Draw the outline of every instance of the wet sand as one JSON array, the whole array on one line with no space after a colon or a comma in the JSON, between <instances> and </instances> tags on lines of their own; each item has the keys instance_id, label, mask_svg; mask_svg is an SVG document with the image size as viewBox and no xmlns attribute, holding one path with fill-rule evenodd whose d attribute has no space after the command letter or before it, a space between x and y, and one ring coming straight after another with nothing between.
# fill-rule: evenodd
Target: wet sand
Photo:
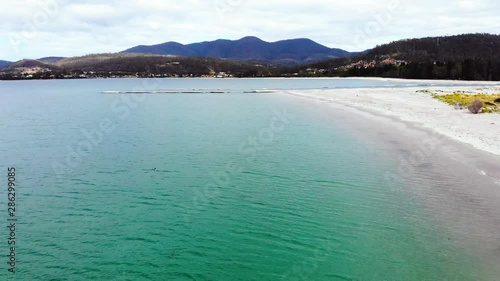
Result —
<instances>
[{"instance_id":1,"label":"wet sand","mask_svg":"<svg viewBox=\"0 0 500 281\"><path fill-rule=\"evenodd\" d=\"M495 87L489 88L475 86L471 87L444 87L422 88L378 88L323 90L292 92L288 94L310 98L319 102L324 102L356 108L376 113L385 116L394 117L403 121L417 123L423 127L428 128L456 140L472 145L477 148L500 155L500 114L483 114L475 115L470 113L467 109L461 110L456 110L451 106L435 99L428 93L417 92L421 90L440 90L451 93L455 91L468 91L492 93L499 93L500 89Z\"/></svg>"}]
</instances>

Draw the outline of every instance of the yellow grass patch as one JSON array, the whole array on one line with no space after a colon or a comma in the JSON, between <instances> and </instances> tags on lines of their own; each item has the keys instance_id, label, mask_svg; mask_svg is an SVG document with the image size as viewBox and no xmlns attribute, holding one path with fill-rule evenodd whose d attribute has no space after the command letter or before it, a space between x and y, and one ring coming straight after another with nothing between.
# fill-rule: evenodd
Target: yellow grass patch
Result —
<instances>
[{"instance_id":1,"label":"yellow grass patch","mask_svg":"<svg viewBox=\"0 0 500 281\"><path fill-rule=\"evenodd\" d=\"M484 105L482 113L492 113L496 112L500 113L500 94L482 94L462 92L460 91L449 94L444 94L441 92L435 92L424 90L418 92L425 93L430 93L435 98L443 102L454 106L458 104L462 104L465 108L469 105L474 101L478 99L483 101Z\"/></svg>"}]
</instances>

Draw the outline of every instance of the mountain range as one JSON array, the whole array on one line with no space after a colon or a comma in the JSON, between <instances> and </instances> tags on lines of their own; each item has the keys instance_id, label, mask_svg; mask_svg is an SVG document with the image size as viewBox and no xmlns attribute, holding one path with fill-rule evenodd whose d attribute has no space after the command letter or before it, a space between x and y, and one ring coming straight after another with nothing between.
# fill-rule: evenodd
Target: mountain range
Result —
<instances>
[{"instance_id":1,"label":"mountain range","mask_svg":"<svg viewBox=\"0 0 500 281\"><path fill-rule=\"evenodd\" d=\"M326 47L309 39L297 39L285 40L274 42L267 42L255 37L249 36L235 41L229 40L218 40L207 42L196 43L185 45L175 42L168 42L156 45L148 46L141 45L122 51L125 53L136 53L166 55L216 58L237 60L258 61L280 65L296 65L315 62L335 58L348 57L357 54L340 49Z\"/></svg>"},{"instance_id":2,"label":"mountain range","mask_svg":"<svg viewBox=\"0 0 500 281\"><path fill-rule=\"evenodd\" d=\"M0 68L10 65L12 62L1 60L0 61Z\"/></svg>"},{"instance_id":3,"label":"mountain range","mask_svg":"<svg viewBox=\"0 0 500 281\"><path fill-rule=\"evenodd\" d=\"M8 66L0 67L0 79L23 79L29 76L33 79L47 79L85 76L89 73L99 72L100 77L126 76L147 77L183 77L218 76L224 73L234 77L332 77L384 77L418 79L489 80L500 81L500 36L493 34L464 34L462 35L401 40L377 46L368 51L360 53L351 53L337 49L331 49L307 39L297 39L280 41L272 43L265 42L255 37L246 37L236 41L220 40L185 45L170 42L153 46L139 46L120 53L91 55L70 58L50 57L33 60L24 60L13 63L5 62Z\"/></svg>"}]
</instances>

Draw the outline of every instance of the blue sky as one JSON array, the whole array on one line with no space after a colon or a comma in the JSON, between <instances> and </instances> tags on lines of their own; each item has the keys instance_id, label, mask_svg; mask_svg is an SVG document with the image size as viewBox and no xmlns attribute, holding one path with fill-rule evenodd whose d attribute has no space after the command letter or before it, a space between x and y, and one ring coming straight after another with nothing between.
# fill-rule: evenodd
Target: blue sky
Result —
<instances>
[{"instance_id":1,"label":"blue sky","mask_svg":"<svg viewBox=\"0 0 500 281\"><path fill-rule=\"evenodd\" d=\"M0 17L2 21L0 31L0 59L13 60L51 56L70 56L119 51L141 44L154 44L170 41L189 43L219 39L237 39L249 35L256 36L268 41L296 38L309 38L329 47L341 48L350 51L358 51L395 40L407 38L481 32L498 33L500 29L500 4L496 0L416 1L389 0L385 1L361 0L340 1L324 0L306 1L300 0L184 0L180 1L166 0L110 0L106 1L84 0L18 0L14 1L0 1Z\"/></svg>"}]
</instances>

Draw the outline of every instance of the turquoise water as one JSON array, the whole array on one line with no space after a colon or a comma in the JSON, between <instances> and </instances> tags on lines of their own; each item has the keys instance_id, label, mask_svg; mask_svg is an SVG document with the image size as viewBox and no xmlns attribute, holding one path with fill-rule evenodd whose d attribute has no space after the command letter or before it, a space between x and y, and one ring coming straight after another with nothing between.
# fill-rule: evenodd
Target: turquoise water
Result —
<instances>
[{"instance_id":1,"label":"turquoise water","mask_svg":"<svg viewBox=\"0 0 500 281\"><path fill-rule=\"evenodd\" d=\"M450 242L450 233L432 221L428 210L405 193L405 188L385 179L383 175L398 165L396 155L374 146L357 135L350 121L318 109L314 104L280 94L242 94L246 89L295 89L405 85L410 82L358 80L252 80L166 79L150 80L36 81L0 83L0 164L3 171L13 165L17 171L18 192L17 265L15 279L7 272L6 257L2 259L0 277L15 280L364 280L488 280L478 257ZM102 91L141 89L229 89L230 94L128 96L124 95L102 95ZM5 223L7 197L3 187L0 202ZM3 257L8 254L7 242L0 245ZM8 237L3 228L0 235Z\"/></svg>"}]
</instances>

